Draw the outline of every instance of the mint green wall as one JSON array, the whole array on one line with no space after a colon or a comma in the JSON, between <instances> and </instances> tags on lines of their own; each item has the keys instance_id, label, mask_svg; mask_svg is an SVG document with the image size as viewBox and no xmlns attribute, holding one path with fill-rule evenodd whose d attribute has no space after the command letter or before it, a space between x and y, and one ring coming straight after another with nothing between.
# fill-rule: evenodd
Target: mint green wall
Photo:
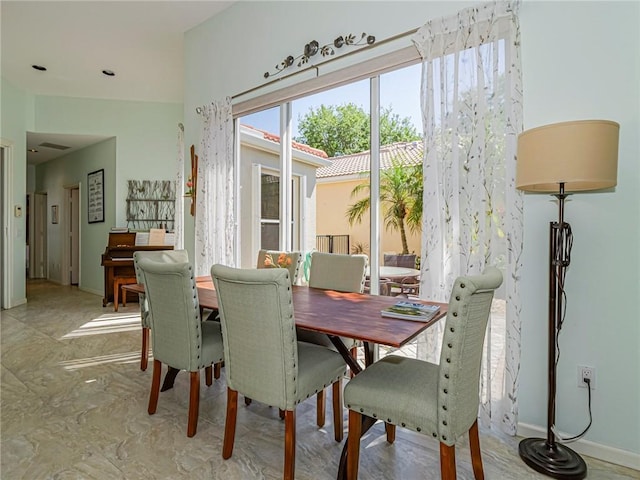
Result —
<instances>
[{"instance_id":1,"label":"mint green wall","mask_svg":"<svg viewBox=\"0 0 640 480\"><path fill-rule=\"evenodd\" d=\"M115 217L111 220L113 225L126 226L126 209L127 180L166 180L175 178L176 172L175 162L177 157L177 135L178 123L182 122L182 104L105 100L63 97L37 96L35 108L36 122L35 127L37 132L50 133L103 135L116 138L116 163L114 175L114 185Z\"/></svg>"},{"instance_id":2,"label":"mint green wall","mask_svg":"<svg viewBox=\"0 0 640 480\"><path fill-rule=\"evenodd\" d=\"M30 125L33 117L30 107L32 106L32 98L25 92L1 77L0 102L0 139L11 144L12 151L10 189L11 198L9 207L13 212L13 207L17 205L22 206L23 214L20 218L10 215L10 230L12 234L12 262L10 305L15 306L26 302L25 264L26 254L26 131Z\"/></svg>"},{"instance_id":3,"label":"mint green wall","mask_svg":"<svg viewBox=\"0 0 640 480\"><path fill-rule=\"evenodd\" d=\"M54 192L54 196L48 196L48 203L53 205L53 198L62 194L63 186L74 184L86 185L86 173L103 168L105 171L105 223L88 224L86 209L86 190L81 190L81 267L80 288L103 295L103 271L100 265L100 257L107 245L109 229L113 226L126 226L126 210L127 180L169 180L175 178L176 170L178 123L182 122L182 104L122 101L61 97L37 96L35 104L36 132L51 133L105 135L114 139L71 154L50 165L38 168L36 181L40 189ZM55 235L49 242L49 265L57 267L50 271L53 280L66 282L60 275L60 265L62 261L62 246Z\"/></svg>"},{"instance_id":4,"label":"mint green wall","mask_svg":"<svg viewBox=\"0 0 640 480\"><path fill-rule=\"evenodd\" d=\"M640 454L639 334L639 224L638 117L639 53L638 2L544 2L524 0L520 13L524 91L524 128L570 119L607 118L621 122L619 183L614 193L574 195L566 207L575 236L573 259L567 279L569 302L565 327L561 337L562 354L559 368L558 427L571 433L579 430L586 420L586 390L576 387L576 365L581 364L596 367L598 388L594 393L594 424L585 439L603 445ZM339 14L324 2L239 2L187 33L185 40L185 132L187 145L198 141L201 122L194 107L263 84L262 74L289 53L296 55L311 38L326 43L339 33L364 31L381 39L418 27L430 19L451 14L474 2L339 2ZM525 196L525 243L522 285L523 302L522 361L519 399L520 421L546 429L546 377L547 227L558 211L549 198ZM186 224L185 246L193 245L193 222ZM306 21L288 22L285 28L273 28L287 18L313 19L312 24ZM357 60L354 55L345 64Z\"/></svg>"},{"instance_id":5,"label":"mint green wall","mask_svg":"<svg viewBox=\"0 0 640 480\"><path fill-rule=\"evenodd\" d=\"M30 168L29 188L48 192L48 205L66 206L62 198L63 186L86 183L86 172L105 168L105 223L89 225L86 219L86 191L81 191L82 208L81 241L81 287L99 294L103 292L100 256L106 244L110 226L126 224L126 181L132 179L159 180L175 178L178 123L182 122L182 104L105 100L65 97L33 96L15 87L2 78L2 127L0 135L4 141L11 141L14 147L12 171L13 203L25 206L27 182L26 151L26 132L103 135L114 139L69 155L64 159L36 169ZM18 219L13 218L14 244L13 288L12 305L26 301L25 280L25 217ZM62 247L58 229L63 227L62 223L48 226L52 237L49 241L49 264L52 281L61 281Z\"/></svg>"},{"instance_id":6,"label":"mint green wall","mask_svg":"<svg viewBox=\"0 0 640 480\"><path fill-rule=\"evenodd\" d=\"M68 275L64 277L61 268L63 250L66 246L64 242L68 215L68 194L64 187L76 186L80 187L80 277L79 288L101 295L104 291L103 282L103 271L100 265L101 255L104 251L110 227L115 221L116 139L113 138L42 164L36 168L37 191L47 192L48 212L52 205L58 205L60 222L56 224L47 223L48 259L49 280L68 285ZM100 169L104 169L104 186L105 222L89 224L87 220L87 174Z\"/></svg>"},{"instance_id":7,"label":"mint green wall","mask_svg":"<svg viewBox=\"0 0 640 480\"><path fill-rule=\"evenodd\" d=\"M571 263L566 277L567 303L566 321L559 340L561 354L558 369L557 425L560 430L577 433L587 424L586 390L577 388L577 365L595 366L597 387L593 394L594 422L585 439L640 454L640 279L640 149L639 145L640 119L640 35L638 27L640 4L636 2L524 2L521 12L522 51L525 129L566 120L600 118L618 121L620 126L618 185L613 192L574 194L566 204L565 218L571 223L574 239ZM557 207L548 196L525 195L525 243L522 288L523 293L522 368L520 388L520 422L546 426L546 408L543 399L546 394L546 342L548 222L557 219Z\"/></svg>"}]
</instances>

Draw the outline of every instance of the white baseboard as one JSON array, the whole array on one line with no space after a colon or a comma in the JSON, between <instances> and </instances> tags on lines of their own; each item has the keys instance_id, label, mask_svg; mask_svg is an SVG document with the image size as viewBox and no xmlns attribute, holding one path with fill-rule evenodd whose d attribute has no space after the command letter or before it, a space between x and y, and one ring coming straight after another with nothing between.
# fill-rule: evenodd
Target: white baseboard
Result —
<instances>
[{"instance_id":1,"label":"white baseboard","mask_svg":"<svg viewBox=\"0 0 640 480\"><path fill-rule=\"evenodd\" d=\"M638 470L640 470L640 454L600 444L586 440L582 439L568 444L570 448L580 454L611 463ZM546 428L528 424L518 423L517 435L526 438L533 437L546 438Z\"/></svg>"},{"instance_id":2,"label":"white baseboard","mask_svg":"<svg viewBox=\"0 0 640 480\"><path fill-rule=\"evenodd\" d=\"M104 296L104 292L93 289L88 288L79 286L78 289L82 291L96 295L100 297L102 297Z\"/></svg>"}]
</instances>

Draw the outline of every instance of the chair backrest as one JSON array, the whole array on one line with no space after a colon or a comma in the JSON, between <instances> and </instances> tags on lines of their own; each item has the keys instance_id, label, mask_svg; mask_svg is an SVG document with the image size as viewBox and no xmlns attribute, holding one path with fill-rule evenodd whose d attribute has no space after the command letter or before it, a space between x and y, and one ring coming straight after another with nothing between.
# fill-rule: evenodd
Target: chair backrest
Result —
<instances>
[{"instance_id":1,"label":"chair backrest","mask_svg":"<svg viewBox=\"0 0 640 480\"><path fill-rule=\"evenodd\" d=\"M157 251L135 251L133 257L135 273L137 282L144 284L144 279L142 273L139 268L139 261L143 258L148 258L160 262L169 263L184 262L188 262L188 252L185 250L161 250ZM139 301L141 313L141 322L143 327L150 327L151 322L149 315L148 303L145 294L139 294Z\"/></svg>"},{"instance_id":2,"label":"chair backrest","mask_svg":"<svg viewBox=\"0 0 640 480\"><path fill-rule=\"evenodd\" d=\"M283 409L293 409L294 405L298 362L297 343L291 289L288 270L279 268L265 269L238 269L215 264L210 270L217 292L224 348L226 380L229 387L253 399Z\"/></svg>"},{"instance_id":3,"label":"chair backrest","mask_svg":"<svg viewBox=\"0 0 640 480\"><path fill-rule=\"evenodd\" d=\"M301 262L301 256L300 252L287 252L268 250L261 249L258 254L257 265L258 269L269 268L273 268L266 263L268 254L271 258L269 259L277 265L281 260L286 266L289 271L289 276L291 284L295 284L298 278Z\"/></svg>"},{"instance_id":4,"label":"chair backrest","mask_svg":"<svg viewBox=\"0 0 640 480\"><path fill-rule=\"evenodd\" d=\"M309 287L347 292L363 292L366 276L366 269L369 258L365 255L332 254L319 252L312 252L309 281Z\"/></svg>"},{"instance_id":5,"label":"chair backrest","mask_svg":"<svg viewBox=\"0 0 640 480\"><path fill-rule=\"evenodd\" d=\"M415 269L416 263L416 254L384 254L383 261L384 266L394 266Z\"/></svg>"},{"instance_id":6,"label":"chair backrest","mask_svg":"<svg viewBox=\"0 0 640 480\"><path fill-rule=\"evenodd\" d=\"M502 275L496 267L488 267L482 275L458 277L454 283L450 297L440 358L438 396L438 420L440 441L448 445L454 444L457 437L466 432L477 418L479 399L479 381L485 333L494 292L502 284Z\"/></svg>"},{"instance_id":7,"label":"chair backrest","mask_svg":"<svg viewBox=\"0 0 640 480\"><path fill-rule=\"evenodd\" d=\"M154 358L175 368L195 371L204 367L201 360L202 340L201 322L197 292L193 268L188 262L167 263L149 258L138 258L138 264L142 274L152 323L151 328Z\"/></svg>"}]
</instances>

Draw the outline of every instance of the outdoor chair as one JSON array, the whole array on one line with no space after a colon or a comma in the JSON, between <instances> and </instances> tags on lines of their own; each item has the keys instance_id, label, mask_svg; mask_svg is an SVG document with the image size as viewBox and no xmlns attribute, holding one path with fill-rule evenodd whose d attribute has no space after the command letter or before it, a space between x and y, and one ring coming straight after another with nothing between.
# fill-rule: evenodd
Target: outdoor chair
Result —
<instances>
[{"instance_id":1,"label":"outdoor chair","mask_svg":"<svg viewBox=\"0 0 640 480\"><path fill-rule=\"evenodd\" d=\"M295 411L298 404L332 384L334 419L334 435L336 441L341 441L343 435L341 393L341 380L346 370L345 361L339 353L324 347L297 341L291 288L288 269L237 269L215 264L210 270L217 293L222 329L227 387L227 409L223 447L223 459L231 458L235 437L238 393L266 404L280 408L285 421L284 478L292 480L295 476Z\"/></svg>"},{"instance_id":2,"label":"outdoor chair","mask_svg":"<svg viewBox=\"0 0 640 480\"><path fill-rule=\"evenodd\" d=\"M440 360L439 364L397 356L388 356L375 363L350 380L344 391L344 401L349 410L349 424L347 466L347 479L353 480L357 479L362 421L363 415L377 419L384 419L394 429L398 425L438 439L440 443L441 478L445 480L456 479L455 445L458 438L465 432L469 433L473 471L476 479L484 479L478 434L477 420L479 401L479 379L485 333L494 292L502 282L502 276L498 269L489 266L482 275L456 278L450 297Z\"/></svg>"},{"instance_id":3,"label":"outdoor chair","mask_svg":"<svg viewBox=\"0 0 640 480\"><path fill-rule=\"evenodd\" d=\"M212 385L211 371L212 364L216 364L215 377L219 377L221 363L223 359L223 347L220 324L216 322L202 322L193 268L188 262L176 263L166 263L147 258L138 258L138 266L142 273L150 315L154 357L152 385L147 412L151 415L156 412L160 387L160 380L163 363L178 370L186 370L190 372L190 393L187 434L190 438L196 434L198 418L200 389L200 369L206 368L206 386Z\"/></svg>"}]
</instances>

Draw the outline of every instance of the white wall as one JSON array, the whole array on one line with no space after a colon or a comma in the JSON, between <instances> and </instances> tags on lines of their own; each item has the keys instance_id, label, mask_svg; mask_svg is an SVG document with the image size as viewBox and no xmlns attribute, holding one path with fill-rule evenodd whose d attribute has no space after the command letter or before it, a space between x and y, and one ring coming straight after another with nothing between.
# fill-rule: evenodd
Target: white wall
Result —
<instances>
[{"instance_id":1,"label":"white wall","mask_svg":"<svg viewBox=\"0 0 640 480\"><path fill-rule=\"evenodd\" d=\"M566 324L561 336L562 355L559 368L558 427L574 433L586 422L585 391L576 387L576 365L583 364L597 368L598 389L594 393L594 424L586 438L592 442L640 454L640 403L638 283L639 216L638 211L638 92L639 78L638 3L541 2L525 1L521 9L522 54L525 127L580 118L607 118L621 122L619 186L611 193L575 195L567 205L567 220L572 222L575 242L567 288L569 301ZM453 13L472 2L239 2L186 34L185 110L186 144L196 143L201 125L194 107L264 83L262 75L289 54L298 55L306 43L315 37L321 44L348 32L373 34L380 40L416 27L430 19ZM520 421L546 428L546 293L547 229L557 210L547 198L527 196L525 200L525 245L522 290L524 296L522 344L523 354L520 382ZM193 245L193 223L185 235L185 245Z\"/></svg>"}]
</instances>

